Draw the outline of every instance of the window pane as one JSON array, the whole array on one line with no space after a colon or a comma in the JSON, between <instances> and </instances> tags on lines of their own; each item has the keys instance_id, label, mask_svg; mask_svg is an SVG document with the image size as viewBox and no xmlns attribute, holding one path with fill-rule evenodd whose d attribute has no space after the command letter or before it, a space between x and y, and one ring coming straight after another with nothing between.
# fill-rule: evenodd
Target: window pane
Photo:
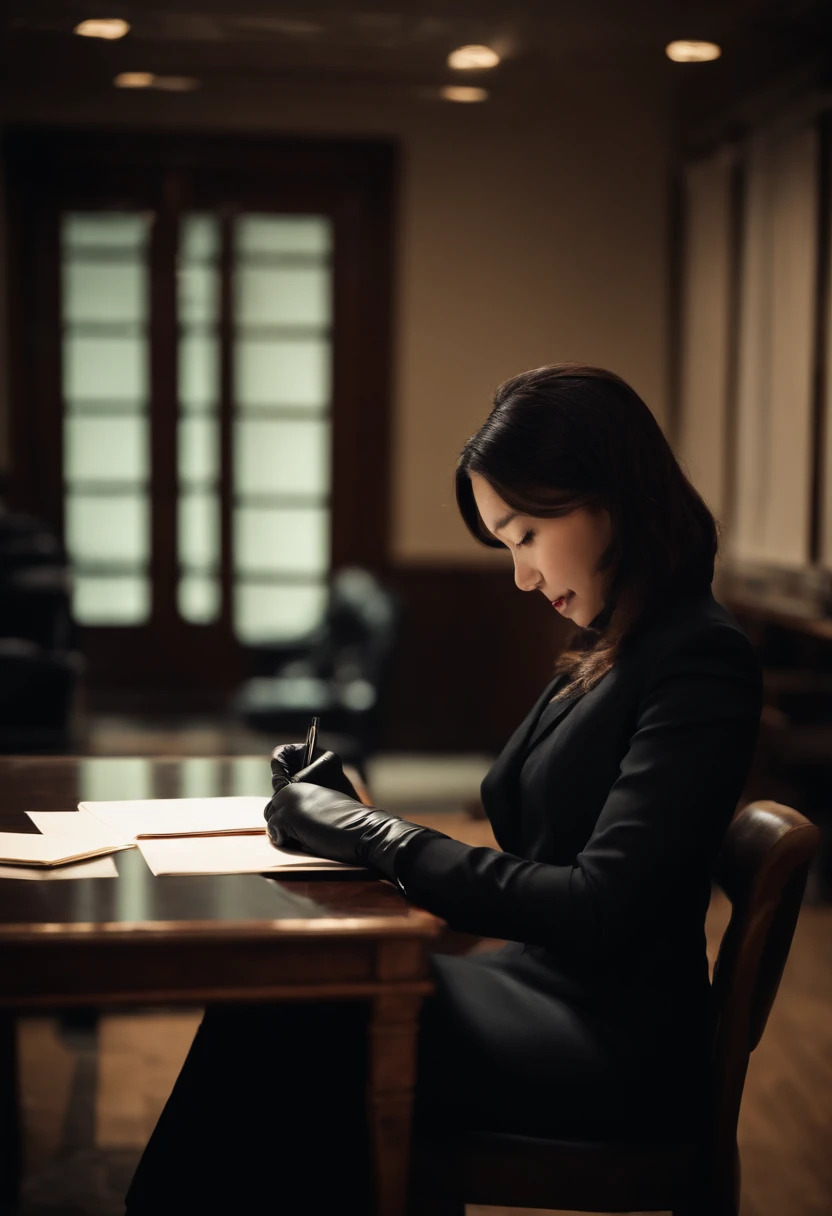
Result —
<instances>
[{"instance_id":1,"label":"window pane","mask_svg":"<svg viewBox=\"0 0 832 1216\"><path fill-rule=\"evenodd\" d=\"M177 593L178 610L183 619L194 624L207 624L217 619L221 611L221 589L216 573L220 563L221 527L218 482L220 471L220 437L218 415L220 392L220 347L219 336L220 278L218 264L220 248L220 223L214 215L189 214L181 223L178 268L178 303L180 320L191 327L179 336L178 510L178 561L180 572Z\"/></svg>"},{"instance_id":2,"label":"window pane","mask_svg":"<svg viewBox=\"0 0 832 1216\"><path fill-rule=\"evenodd\" d=\"M144 337L109 338L77 336L70 332L64 340L64 396L67 401L91 401L126 400L137 403L144 403L148 394L147 365L147 343Z\"/></svg>"},{"instance_id":3,"label":"window pane","mask_svg":"<svg viewBox=\"0 0 832 1216\"><path fill-rule=\"evenodd\" d=\"M325 339L283 340L268 341L240 338L235 342L235 400L239 407L285 405L324 408L330 404L330 343Z\"/></svg>"},{"instance_id":4,"label":"window pane","mask_svg":"<svg viewBox=\"0 0 832 1216\"><path fill-rule=\"evenodd\" d=\"M219 500L214 492L182 493L179 500L178 518L179 536L179 565L212 569L219 563Z\"/></svg>"},{"instance_id":5,"label":"window pane","mask_svg":"<svg viewBox=\"0 0 832 1216\"><path fill-rule=\"evenodd\" d=\"M181 225L180 234L180 255L184 261L199 261L217 258L220 252L219 227L216 217L212 215L189 214Z\"/></svg>"},{"instance_id":6,"label":"window pane","mask_svg":"<svg viewBox=\"0 0 832 1216\"><path fill-rule=\"evenodd\" d=\"M298 216L250 215L238 219L236 227L236 253L241 254L296 254L327 255L331 248L331 221L324 216Z\"/></svg>"},{"instance_id":7,"label":"window pane","mask_svg":"<svg viewBox=\"0 0 832 1216\"><path fill-rule=\"evenodd\" d=\"M217 272L211 264L181 264L180 258L180 267L177 274L177 288L179 300L179 318L182 323L215 323L218 319L219 292Z\"/></svg>"},{"instance_id":8,"label":"window pane","mask_svg":"<svg viewBox=\"0 0 832 1216\"><path fill-rule=\"evenodd\" d=\"M303 493L327 496L329 489L330 427L327 420L291 421L253 419L249 417L237 420L234 438L234 484L246 493Z\"/></svg>"},{"instance_id":9,"label":"window pane","mask_svg":"<svg viewBox=\"0 0 832 1216\"><path fill-rule=\"evenodd\" d=\"M237 297L236 321L242 325L303 325L324 328L330 324L330 274L327 267L298 268L249 265L242 265L236 275Z\"/></svg>"},{"instance_id":10,"label":"window pane","mask_svg":"<svg viewBox=\"0 0 832 1216\"><path fill-rule=\"evenodd\" d=\"M66 481L71 484L75 482L117 481L141 483L149 477L149 464L147 446L147 420L142 416L109 417L87 416L74 416L70 414L64 418L64 467Z\"/></svg>"},{"instance_id":11,"label":"window pane","mask_svg":"<svg viewBox=\"0 0 832 1216\"><path fill-rule=\"evenodd\" d=\"M149 353L146 332L149 304L149 277L146 258L153 213L81 212L61 216L62 265L61 284L63 343L65 529L67 548L75 566L74 612L83 625L132 625L147 619L151 607L150 583L144 571L150 555L150 514L146 486L150 474L149 427L146 410L149 388ZM97 494L85 492L96 483L121 483L125 488ZM115 567L115 573L89 567Z\"/></svg>"},{"instance_id":12,"label":"window pane","mask_svg":"<svg viewBox=\"0 0 832 1216\"><path fill-rule=\"evenodd\" d=\"M245 643L251 644L295 638L303 635L315 628L322 618L326 604L326 588L321 585L299 586L274 585L270 586L238 584L235 589L234 613L237 636Z\"/></svg>"},{"instance_id":13,"label":"window pane","mask_svg":"<svg viewBox=\"0 0 832 1216\"><path fill-rule=\"evenodd\" d=\"M186 574L180 580L178 590L178 609L182 618L194 624L206 624L215 621L219 615L221 609L219 580L211 575Z\"/></svg>"},{"instance_id":14,"label":"window pane","mask_svg":"<svg viewBox=\"0 0 832 1216\"><path fill-rule=\"evenodd\" d=\"M179 344L179 366L178 382L180 408L186 411L207 409L215 406L219 397L219 344L214 336L193 333L182 335Z\"/></svg>"},{"instance_id":15,"label":"window pane","mask_svg":"<svg viewBox=\"0 0 832 1216\"><path fill-rule=\"evenodd\" d=\"M63 281L64 320L73 323L97 322L114 323L143 323L146 318L146 274L143 266L138 263L112 264L80 261L74 258L64 262Z\"/></svg>"},{"instance_id":16,"label":"window pane","mask_svg":"<svg viewBox=\"0 0 832 1216\"><path fill-rule=\"evenodd\" d=\"M329 565L329 511L325 508L267 508L241 506L234 511L235 566L239 573L323 573Z\"/></svg>"},{"instance_id":17,"label":"window pane","mask_svg":"<svg viewBox=\"0 0 832 1216\"><path fill-rule=\"evenodd\" d=\"M148 580L142 576L104 577L76 575L74 582L73 599L73 612L77 619L89 625L137 625L147 620L150 612L150 589Z\"/></svg>"},{"instance_id":18,"label":"window pane","mask_svg":"<svg viewBox=\"0 0 832 1216\"><path fill-rule=\"evenodd\" d=\"M117 248L134 251L138 255L144 250L153 218L151 213L102 212L66 213L62 221L62 241L64 248Z\"/></svg>"},{"instance_id":19,"label":"window pane","mask_svg":"<svg viewBox=\"0 0 832 1216\"><path fill-rule=\"evenodd\" d=\"M204 487L219 477L219 436L216 421L211 417L192 416L181 419L178 426L178 458L180 483L183 485L197 483Z\"/></svg>"},{"instance_id":20,"label":"window pane","mask_svg":"<svg viewBox=\"0 0 832 1216\"><path fill-rule=\"evenodd\" d=\"M84 495L68 493L65 504L65 526L67 546L73 561L81 564L111 562L121 565L143 565L149 558L149 514L147 500L144 495Z\"/></svg>"}]
</instances>

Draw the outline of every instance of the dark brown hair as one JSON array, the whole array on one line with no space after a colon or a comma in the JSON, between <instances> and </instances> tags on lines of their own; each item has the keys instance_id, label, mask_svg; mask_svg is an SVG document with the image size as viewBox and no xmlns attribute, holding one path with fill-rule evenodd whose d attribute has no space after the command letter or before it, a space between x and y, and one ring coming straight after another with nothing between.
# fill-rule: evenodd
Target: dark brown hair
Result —
<instances>
[{"instance_id":1,"label":"dark brown hair","mask_svg":"<svg viewBox=\"0 0 832 1216\"><path fill-rule=\"evenodd\" d=\"M626 644L653 615L678 596L710 587L718 545L718 524L681 468L657 421L635 390L615 373L582 364L560 363L521 373L499 386L489 418L463 447L456 470L456 497L463 519L476 540L493 548L507 547L489 532L478 512L469 475L479 473L509 506L531 516L545 518L567 514L578 508L607 509L611 520L611 540L596 569L606 572L604 608L587 628L576 630L554 668L571 676L557 696L575 687L588 692L612 666Z\"/></svg>"}]
</instances>

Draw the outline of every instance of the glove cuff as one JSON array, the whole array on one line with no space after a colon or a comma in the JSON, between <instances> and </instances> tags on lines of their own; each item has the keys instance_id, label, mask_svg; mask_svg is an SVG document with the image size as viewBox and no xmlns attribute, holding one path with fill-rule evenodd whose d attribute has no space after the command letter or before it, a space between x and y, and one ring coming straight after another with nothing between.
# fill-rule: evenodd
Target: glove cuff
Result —
<instances>
[{"instance_id":1,"label":"glove cuff","mask_svg":"<svg viewBox=\"0 0 832 1216\"><path fill-rule=\"evenodd\" d=\"M403 890L397 876L397 862L400 853L406 844L418 837L444 836L433 830L375 809L368 812L368 822L358 842L357 850L361 863L378 870Z\"/></svg>"}]
</instances>

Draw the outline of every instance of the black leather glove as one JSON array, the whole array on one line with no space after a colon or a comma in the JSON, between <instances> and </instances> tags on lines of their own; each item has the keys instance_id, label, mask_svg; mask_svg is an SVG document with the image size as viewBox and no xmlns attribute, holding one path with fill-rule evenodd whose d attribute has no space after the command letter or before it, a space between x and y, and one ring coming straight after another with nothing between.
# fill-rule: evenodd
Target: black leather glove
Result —
<instances>
[{"instance_id":1,"label":"black leather glove","mask_svg":"<svg viewBox=\"0 0 832 1216\"><path fill-rule=\"evenodd\" d=\"M359 795L344 772L340 759L331 751L318 754L311 764L303 768L306 745L299 743L281 744L273 750L271 758L272 786L275 793L291 781L299 780L325 787L360 801ZM265 811L266 819L271 812L269 803Z\"/></svg>"},{"instance_id":2,"label":"black leather glove","mask_svg":"<svg viewBox=\"0 0 832 1216\"><path fill-rule=\"evenodd\" d=\"M277 791L266 809L269 836L278 847L297 848L317 856L375 869L396 883L396 860L402 849L417 838L432 836L448 839L444 835L373 807L366 807L355 799L321 786L309 784L305 779L289 781Z\"/></svg>"}]
</instances>

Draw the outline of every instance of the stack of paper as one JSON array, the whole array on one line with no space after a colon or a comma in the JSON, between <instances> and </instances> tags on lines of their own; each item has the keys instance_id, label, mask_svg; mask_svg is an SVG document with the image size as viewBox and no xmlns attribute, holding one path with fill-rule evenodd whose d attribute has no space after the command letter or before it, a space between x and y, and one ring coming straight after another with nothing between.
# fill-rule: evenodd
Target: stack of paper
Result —
<instances>
[{"instance_id":1,"label":"stack of paper","mask_svg":"<svg viewBox=\"0 0 832 1216\"><path fill-rule=\"evenodd\" d=\"M263 814L269 798L259 796L80 802L78 812L27 812L43 835L0 834L0 860L28 866L48 866L137 846L154 875L224 874L319 870L360 870L364 868L275 847L268 836Z\"/></svg>"},{"instance_id":2,"label":"stack of paper","mask_svg":"<svg viewBox=\"0 0 832 1216\"><path fill-rule=\"evenodd\" d=\"M79 808L130 839L168 837L253 834L262 835L266 829L264 811L269 798L257 796L220 797L80 802Z\"/></svg>"},{"instance_id":3,"label":"stack of paper","mask_svg":"<svg viewBox=\"0 0 832 1216\"><path fill-rule=\"evenodd\" d=\"M275 847L267 834L264 811L269 799L265 796L238 796L230 797L166 799L79 803L79 810L93 816L120 838L135 842L154 875L261 873L285 870L300 871L329 869L361 871L365 868Z\"/></svg>"},{"instance_id":4,"label":"stack of paper","mask_svg":"<svg viewBox=\"0 0 832 1216\"><path fill-rule=\"evenodd\" d=\"M49 834L0 833L0 863L40 867L49 867L104 855L127 847L110 828L86 816L83 823L73 825L73 830L64 832L55 831ZM71 814L65 818L75 818Z\"/></svg>"},{"instance_id":5,"label":"stack of paper","mask_svg":"<svg viewBox=\"0 0 832 1216\"><path fill-rule=\"evenodd\" d=\"M274 846L266 833L262 831L258 836L251 835L159 838L155 839L140 839L137 844L153 875L223 874L236 873L262 873L290 870L294 871L325 870L359 870L363 867L348 866L339 862L281 849Z\"/></svg>"},{"instance_id":6,"label":"stack of paper","mask_svg":"<svg viewBox=\"0 0 832 1216\"><path fill-rule=\"evenodd\" d=\"M33 881L58 880L74 880L92 878L118 878L118 872L112 856L102 856L93 859L79 862L52 866L0 865L0 879L28 880Z\"/></svg>"}]
</instances>

